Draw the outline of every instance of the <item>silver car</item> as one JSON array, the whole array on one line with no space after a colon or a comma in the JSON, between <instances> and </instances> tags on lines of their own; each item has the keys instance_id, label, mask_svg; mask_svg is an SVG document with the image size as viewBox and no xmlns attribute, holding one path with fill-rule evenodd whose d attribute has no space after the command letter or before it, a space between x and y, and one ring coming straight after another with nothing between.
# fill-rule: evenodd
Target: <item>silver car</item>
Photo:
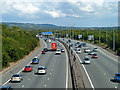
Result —
<instances>
[{"instance_id":1,"label":"silver car","mask_svg":"<svg viewBox=\"0 0 120 90\"><path fill-rule=\"evenodd\" d=\"M13 82L18 82L16 81L21 82L23 80L22 77L22 75L20 74L14 74L11 78L12 83Z\"/></svg>"}]
</instances>

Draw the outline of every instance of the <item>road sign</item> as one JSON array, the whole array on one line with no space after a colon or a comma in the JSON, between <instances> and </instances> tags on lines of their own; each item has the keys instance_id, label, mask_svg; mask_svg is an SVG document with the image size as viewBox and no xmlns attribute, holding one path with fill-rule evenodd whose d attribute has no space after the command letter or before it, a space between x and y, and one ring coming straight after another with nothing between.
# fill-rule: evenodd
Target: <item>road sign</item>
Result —
<instances>
[{"instance_id":1,"label":"road sign","mask_svg":"<svg viewBox=\"0 0 120 90\"><path fill-rule=\"evenodd\" d=\"M88 35L88 40L94 40L94 35Z\"/></svg>"},{"instance_id":2,"label":"road sign","mask_svg":"<svg viewBox=\"0 0 120 90\"><path fill-rule=\"evenodd\" d=\"M78 38L81 39L82 37L82 35L78 35Z\"/></svg>"}]
</instances>

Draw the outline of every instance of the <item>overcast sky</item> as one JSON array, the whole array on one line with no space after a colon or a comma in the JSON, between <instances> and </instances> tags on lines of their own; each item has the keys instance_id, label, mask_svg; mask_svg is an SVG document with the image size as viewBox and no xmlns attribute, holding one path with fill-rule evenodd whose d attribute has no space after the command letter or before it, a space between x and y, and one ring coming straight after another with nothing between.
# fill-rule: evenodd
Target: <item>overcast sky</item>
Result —
<instances>
[{"instance_id":1,"label":"overcast sky","mask_svg":"<svg viewBox=\"0 0 120 90\"><path fill-rule=\"evenodd\" d=\"M53 0L55 1L47 0L24 0L4 0L4 1L2 0L1 5L2 3L2 13L1 11L2 18L2 22L16 22L27 23L46 24L53 24L61 26L73 26L86 27L105 26L117 26L118 24L118 0L73 0L67 0L63 2L62 0Z\"/></svg>"}]
</instances>

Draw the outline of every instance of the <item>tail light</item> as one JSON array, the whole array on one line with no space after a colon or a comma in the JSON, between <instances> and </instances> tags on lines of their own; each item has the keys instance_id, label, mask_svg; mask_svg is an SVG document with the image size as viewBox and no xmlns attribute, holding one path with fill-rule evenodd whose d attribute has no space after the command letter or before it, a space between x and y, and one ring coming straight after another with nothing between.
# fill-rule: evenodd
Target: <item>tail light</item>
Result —
<instances>
[{"instance_id":1,"label":"tail light","mask_svg":"<svg viewBox=\"0 0 120 90\"><path fill-rule=\"evenodd\" d=\"M19 77L19 79L20 79L20 78Z\"/></svg>"},{"instance_id":2,"label":"tail light","mask_svg":"<svg viewBox=\"0 0 120 90\"><path fill-rule=\"evenodd\" d=\"M12 81L12 76L11 79Z\"/></svg>"}]
</instances>

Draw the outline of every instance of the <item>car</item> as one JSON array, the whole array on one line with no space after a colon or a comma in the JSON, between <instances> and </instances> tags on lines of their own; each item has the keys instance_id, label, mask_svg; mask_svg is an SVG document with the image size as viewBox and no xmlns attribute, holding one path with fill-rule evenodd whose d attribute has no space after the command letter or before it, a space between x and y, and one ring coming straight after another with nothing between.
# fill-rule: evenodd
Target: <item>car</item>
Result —
<instances>
[{"instance_id":1,"label":"car","mask_svg":"<svg viewBox=\"0 0 120 90\"><path fill-rule=\"evenodd\" d=\"M80 44L80 42L77 42L77 44Z\"/></svg>"},{"instance_id":2,"label":"car","mask_svg":"<svg viewBox=\"0 0 120 90\"><path fill-rule=\"evenodd\" d=\"M43 66L39 66L37 70L37 74L46 74L48 72L46 70L47 68Z\"/></svg>"},{"instance_id":3,"label":"car","mask_svg":"<svg viewBox=\"0 0 120 90\"><path fill-rule=\"evenodd\" d=\"M85 54L86 53L89 53L90 51L90 49L84 49Z\"/></svg>"},{"instance_id":4,"label":"car","mask_svg":"<svg viewBox=\"0 0 120 90\"><path fill-rule=\"evenodd\" d=\"M32 63L34 64L38 64L39 62L39 60L36 56L34 59L33 57Z\"/></svg>"},{"instance_id":5,"label":"car","mask_svg":"<svg viewBox=\"0 0 120 90\"><path fill-rule=\"evenodd\" d=\"M31 72L33 70L32 67L33 66L28 65L26 67L25 65L24 71L27 72Z\"/></svg>"},{"instance_id":6,"label":"car","mask_svg":"<svg viewBox=\"0 0 120 90\"><path fill-rule=\"evenodd\" d=\"M73 47L73 44L69 45L72 47Z\"/></svg>"},{"instance_id":7,"label":"car","mask_svg":"<svg viewBox=\"0 0 120 90\"><path fill-rule=\"evenodd\" d=\"M86 56L84 60L85 65L86 64L90 64L90 60L88 56Z\"/></svg>"},{"instance_id":8,"label":"car","mask_svg":"<svg viewBox=\"0 0 120 90\"><path fill-rule=\"evenodd\" d=\"M94 48L93 51L95 51L95 52L99 50L96 48Z\"/></svg>"},{"instance_id":9,"label":"car","mask_svg":"<svg viewBox=\"0 0 120 90\"><path fill-rule=\"evenodd\" d=\"M79 44L75 43L74 46L77 46Z\"/></svg>"},{"instance_id":10,"label":"car","mask_svg":"<svg viewBox=\"0 0 120 90\"><path fill-rule=\"evenodd\" d=\"M98 58L98 55L97 54L93 54L92 58Z\"/></svg>"},{"instance_id":11,"label":"car","mask_svg":"<svg viewBox=\"0 0 120 90\"><path fill-rule=\"evenodd\" d=\"M42 50L42 54L45 54L47 52L43 51Z\"/></svg>"},{"instance_id":12,"label":"car","mask_svg":"<svg viewBox=\"0 0 120 90\"><path fill-rule=\"evenodd\" d=\"M94 51L90 51L88 55L93 55L94 53Z\"/></svg>"},{"instance_id":13,"label":"car","mask_svg":"<svg viewBox=\"0 0 120 90\"><path fill-rule=\"evenodd\" d=\"M65 52L65 50L63 49L61 49L61 52Z\"/></svg>"},{"instance_id":14,"label":"car","mask_svg":"<svg viewBox=\"0 0 120 90\"><path fill-rule=\"evenodd\" d=\"M69 44L71 41L69 38L68 40Z\"/></svg>"},{"instance_id":15,"label":"car","mask_svg":"<svg viewBox=\"0 0 120 90\"><path fill-rule=\"evenodd\" d=\"M1 85L0 90L14 90L10 87L12 86L2 86Z\"/></svg>"},{"instance_id":16,"label":"car","mask_svg":"<svg viewBox=\"0 0 120 90\"><path fill-rule=\"evenodd\" d=\"M22 79L22 75L20 74L14 74L11 78L11 82L20 82L24 79Z\"/></svg>"},{"instance_id":17,"label":"car","mask_svg":"<svg viewBox=\"0 0 120 90\"><path fill-rule=\"evenodd\" d=\"M77 46L80 48L83 46L81 44Z\"/></svg>"},{"instance_id":18,"label":"car","mask_svg":"<svg viewBox=\"0 0 120 90\"><path fill-rule=\"evenodd\" d=\"M43 51L47 52L47 48L44 48Z\"/></svg>"},{"instance_id":19,"label":"car","mask_svg":"<svg viewBox=\"0 0 120 90\"><path fill-rule=\"evenodd\" d=\"M57 49L56 54L61 54L61 50L59 49Z\"/></svg>"},{"instance_id":20,"label":"car","mask_svg":"<svg viewBox=\"0 0 120 90\"><path fill-rule=\"evenodd\" d=\"M120 73L116 73L114 79L116 82L120 82Z\"/></svg>"},{"instance_id":21,"label":"car","mask_svg":"<svg viewBox=\"0 0 120 90\"><path fill-rule=\"evenodd\" d=\"M81 53L81 52L80 48L76 48L76 53Z\"/></svg>"},{"instance_id":22,"label":"car","mask_svg":"<svg viewBox=\"0 0 120 90\"><path fill-rule=\"evenodd\" d=\"M85 43L82 44L84 48L85 47L88 45Z\"/></svg>"}]
</instances>

